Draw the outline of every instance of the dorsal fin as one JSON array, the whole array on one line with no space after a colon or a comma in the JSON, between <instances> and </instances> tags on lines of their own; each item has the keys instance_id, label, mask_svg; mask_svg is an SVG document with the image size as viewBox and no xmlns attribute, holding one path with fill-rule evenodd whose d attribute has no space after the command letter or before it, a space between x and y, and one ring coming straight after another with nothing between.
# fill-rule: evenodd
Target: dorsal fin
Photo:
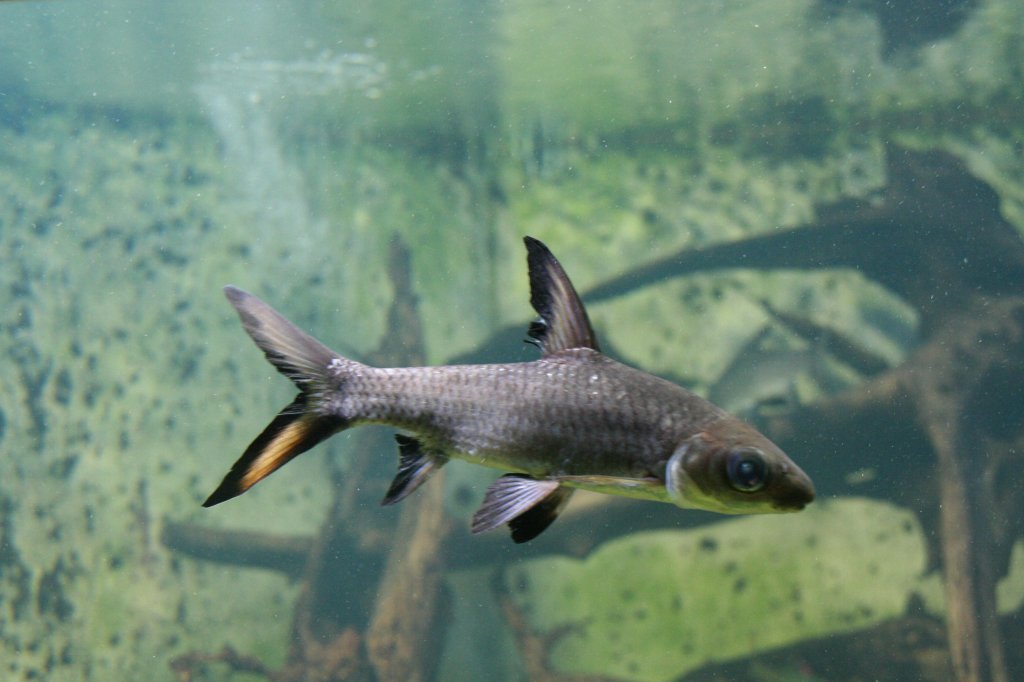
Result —
<instances>
[{"instance_id":1,"label":"dorsal fin","mask_svg":"<svg viewBox=\"0 0 1024 682\"><path fill-rule=\"evenodd\" d=\"M538 240L528 236L523 238L528 252L528 263L531 292L531 304L541 319L531 324L527 334L541 347L545 356L570 348L586 348L600 350L585 308L570 280L558 261L546 246Z\"/></svg>"}]
</instances>

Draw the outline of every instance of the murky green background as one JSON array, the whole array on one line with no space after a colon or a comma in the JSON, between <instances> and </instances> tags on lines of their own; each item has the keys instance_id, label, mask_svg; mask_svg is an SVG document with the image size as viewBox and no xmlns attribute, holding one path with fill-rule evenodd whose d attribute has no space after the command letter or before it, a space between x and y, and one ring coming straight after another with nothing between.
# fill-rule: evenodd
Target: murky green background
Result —
<instances>
[{"instance_id":1,"label":"murky green background","mask_svg":"<svg viewBox=\"0 0 1024 682\"><path fill-rule=\"evenodd\" d=\"M245 337L219 289L228 282L259 294L335 349L358 357L380 346L394 292L388 269L390 244L406 245L428 363L443 363L478 346L503 325L527 323L530 314L521 237L533 234L553 248L581 291L671 252L812 223L818 206L843 199L870 199L885 183L888 145L949 151L997 192L1003 217L1024 235L1024 102L1024 6L1015 0L964 2L935 30L923 25L933 4L905 2L903 25L871 4L785 0L720 2L625 1L129 2L0 2L0 602L0 604L0 677L7 680L175 680L169 661L190 652L216 653L227 645L274 668L286 660L300 582L278 572L206 562L171 550L160 540L165 523L310 536L320 530L336 483L355 458L373 457L392 467L393 446L363 452L347 433L299 460L244 497L209 511L199 506L230 464L292 393ZM798 516L733 519L699 516L700 528L633 531L583 552L566 543L525 554L501 537L489 562L449 561L435 680L527 679L527 670L502 614L499 595L510 595L537 634L564 629L546 661L553 671L655 682L673 680L707 662L746 657L811 638L866 628L903 613L912 599L941 615L943 594L917 516L891 502L823 491L816 505ZM751 408L751 394L801 404L859 383L857 372L833 363L821 374L813 340L777 331L767 344L790 352L776 376L725 378L740 353L773 323L772 309L801 315L898 365L919 340L917 312L903 300L852 269L759 272L752 268L674 278L591 306L597 332L624 361L688 384L734 410ZM468 535L466 519L494 473L454 463L445 482L454 535ZM193 680L264 679L212 662L197 667ZM1024 591L1019 578L1000 585L1000 610L1019 610ZM398 511L368 509L394 525ZM533 358L529 348L514 350L508 360ZM736 598L737 579L754 598ZM1013 565L1024 572L1019 543Z\"/></svg>"}]
</instances>

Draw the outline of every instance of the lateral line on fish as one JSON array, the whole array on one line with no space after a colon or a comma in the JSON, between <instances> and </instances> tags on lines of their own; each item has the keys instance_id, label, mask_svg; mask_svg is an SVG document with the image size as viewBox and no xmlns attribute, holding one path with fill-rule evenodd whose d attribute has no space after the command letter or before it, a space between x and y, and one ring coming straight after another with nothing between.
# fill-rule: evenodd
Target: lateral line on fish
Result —
<instances>
[{"instance_id":1,"label":"lateral line on fish","mask_svg":"<svg viewBox=\"0 0 1024 682\"><path fill-rule=\"evenodd\" d=\"M393 505L415 491L452 457L508 471L489 487L470 527L475 534L508 524L514 542L529 542L551 525L577 488L726 513L763 513L797 511L813 500L814 488L808 476L774 444L754 428L684 388L603 356L583 303L557 259L540 240L525 237L532 304L540 319L530 325L529 334L543 350L541 359L523 363L411 368L373 368L338 355L256 297L230 285L224 289L244 328L271 364L296 384L300 392L249 445L204 504L207 508L238 496L294 458L339 431L365 423L388 424L413 434L398 434L399 468L382 501Z\"/></svg>"}]
</instances>

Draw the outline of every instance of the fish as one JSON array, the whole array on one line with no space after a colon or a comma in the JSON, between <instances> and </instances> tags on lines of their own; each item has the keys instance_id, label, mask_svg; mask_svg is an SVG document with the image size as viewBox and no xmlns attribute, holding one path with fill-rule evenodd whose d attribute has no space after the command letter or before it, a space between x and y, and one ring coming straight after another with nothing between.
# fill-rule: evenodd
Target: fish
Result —
<instances>
[{"instance_id":1,"label":"fish","mask_svg":"<svg viewBox=\"0 0 1024 682\"><path fill-rule=\"evenodd\" d=\"M296 397L256 437L202 505L208 508L240 495L297 456L340 431L366 424L382 424L397 428L398 469L381 503L390 506L406 498L453 458L505 472L487 488L469 527L474 535L507 525L516 544L533 540L553 523L577 489L674 504L678 507L730 514L797 512L815 499L812 479L776 445L750 425L681 386L619 362L602 353L582 300L558 260L540 240L525 236L531 305L539 317L529 325L526 339L541 349L539 359L515 363L383 368L369 366L335 353L255 296L233 286L223 288L244 329L272 365L300 389Z\"/></svg>"},{"instance_id":2,"label":"fish","mask_svg":"<svg viewBox=\"0 0 1024 682\"><path fill-rule=\"evenodd\" d=\"M801 377L808 377L817 382L822 362L820 350L814 347L800 348L763 349L760 344L772 330L767 326L740 350L726 369L710 387L707 397L710 401L731 413L754 423L764 407L776 406L789 407L799 404L797 387Z\"/></svg>"}]
</instances>

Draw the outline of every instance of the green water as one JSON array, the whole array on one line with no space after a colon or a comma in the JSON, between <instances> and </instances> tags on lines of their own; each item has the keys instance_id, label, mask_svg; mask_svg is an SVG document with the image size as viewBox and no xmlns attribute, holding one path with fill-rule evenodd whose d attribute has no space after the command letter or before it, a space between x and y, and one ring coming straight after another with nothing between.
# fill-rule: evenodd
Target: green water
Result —
<instances>
[{"instance_id":1,"label":"green water","mask_svg":"<svg viewBox=\"0 0 1024 682\"><path fill-rule=\"evenodd\" d=\"M520 343L531 315L521 237L543 238L584 293L628 272L637 275L589 306L603 348L622 360L707 394L743 359L797 353L811 359L752 382L744 416L766 427L904 366L957 309L940 285L932 306L890 285L908 266L880 242L872 269L830 260L816 267L813 241L771 261L759 247L714 268L643 274L645 266L676 252L781 235L824 220L836 206L884 204L895 150L942 153L987 189L970 209L1013 235L1003 252L1012 264L1024 229L1024 11L1015 0L939 3L906 2L529 0L153 2L0 2L0 347L0 650L3 680L149 680L398 679L372 647L388 638L372 627L406 557L398 547L420 514L440 513L431 578L400 602L420 628L384 660L408 661L402 680L524 680L547 673L645 681L713 678L720 664L736 679L854 679L853 668L809 658L800 645L861 634L912 612L939 628L934 668L914 668L920 679L949 679L935 463L926 436L868 432L860 455L826 456L858 448L820 422L776 437L818 484L818 502L801 515L727 519L639 501L580 505L531 545L514 546L503 533L470 538L467 521L495 472L453 462L432 486L443 486L443 510L426 498L378 508L396 464L389 431L349 431L304 456L243 497L210 510L199 506L227 469L293 393L245 337L219 289L228 282L258 294L329 345L357 358L529 360L536 351ZM1019 460L1022 394L1013 379L1021 343L1011 335L987 341L1011 378L973 396L972 443L984 444L966 467L967 488L993 505L985 519L1003 628L1011 628L1024 596ZM952 277L975 269L989 276L976 291L994 303L1014 301L1022 283L975 255L942 252ZM199 553L180 540L225 530L251 555L212 541ZM896 222L882 230L920 230L922 252L931 248L931 226ZM395 323L388 317L395 298L415 306ZM266 547L285 547L274 565ZM1010 678L1024 670L1011 653Z\"/></svg>"}]
</instances>

